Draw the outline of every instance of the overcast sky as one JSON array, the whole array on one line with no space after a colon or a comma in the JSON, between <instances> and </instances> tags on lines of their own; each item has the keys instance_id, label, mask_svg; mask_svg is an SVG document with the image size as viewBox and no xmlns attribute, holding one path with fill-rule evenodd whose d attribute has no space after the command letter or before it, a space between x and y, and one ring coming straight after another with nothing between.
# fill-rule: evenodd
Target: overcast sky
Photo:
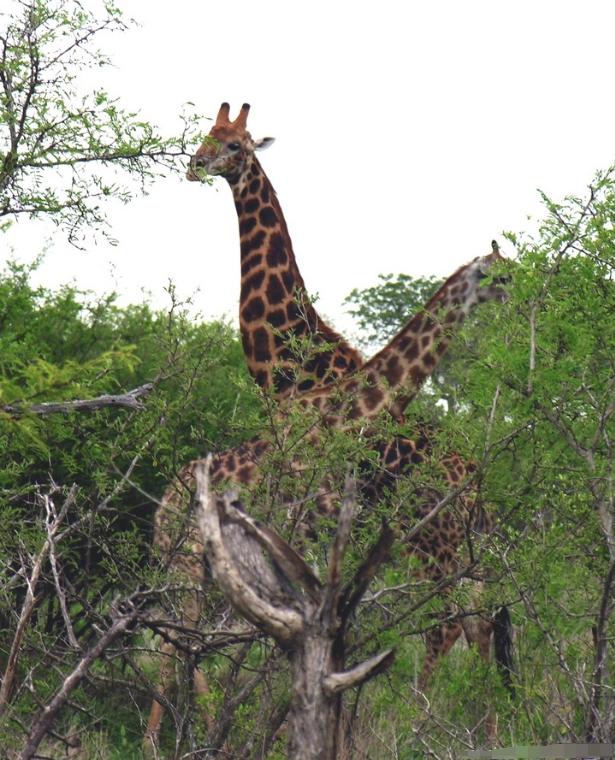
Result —
<instances>
[{"instance_id":1,"label":"overcast sky","mask_svg":"<svg viewBox=\"0 0 615 760\"><path fill-rule=\"evenodd\" d=\"M404 2L235 0L231 3L179 0L171 2L126 1L120 4L142 27L102 42L116 66L105 82L111 93L165 129L172 128L183 101L193 101L201 113L214 117L222 100L229 100L234 115L244 100L253 104L248 125L254 137L275 136L276 142L260 159L277 190L308 290L320 293L319 309L348 330L341 301L353 287L373 285L379 273L447 274L472 257L486 252L503 231L528 229L527 215L540 213L536 187L558 198L567 193L582 193L595 172L615 160L614 44L615 2L552 0ZM123 301L138 300L143 287L161 304L164 284L170 277L185 296L199 288L196 304L207 316L236 315L239 290L239 250L236 218L229 188L221 178L211 188L172 178L158 182L147 197L113 210L111 220L118 247L100 243L84 253L71 250L56 234L40 276L51 286L74 279L81 287L122 292ZM28 257L13 235L18 255Z\"/></svg>"}]
</instances>

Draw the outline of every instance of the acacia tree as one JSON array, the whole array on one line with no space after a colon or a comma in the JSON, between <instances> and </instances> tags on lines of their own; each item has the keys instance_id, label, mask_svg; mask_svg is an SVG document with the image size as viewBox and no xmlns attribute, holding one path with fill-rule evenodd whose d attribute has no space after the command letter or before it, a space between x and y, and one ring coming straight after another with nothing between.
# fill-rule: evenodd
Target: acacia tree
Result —
<instances>
[{"instance_id":1,"label":"acacia tree","mask_svg":"<svg viewBox=\"0 0 615 760\"><path fill-rule=\"evenodd\" d=\"M159 171L176 168L179 160L187 154L187 146L198 141L198 118L184 114L177 134L166 138L136 113L125 109L102 88L91 89L85 77L111 62L97 46L99 38L126 30L129 26L118 7L110 0L99 3L97 12L88 9L77 0L13 0L9 10L1 13L0 40L0 219L6 225L20 217L47 217L65 229L71 242L80 243L85 229L104 230L106 220L104 202L111 197L127 202L134 193L135 179L142 189Z\"/></svg>"}]
</instances>

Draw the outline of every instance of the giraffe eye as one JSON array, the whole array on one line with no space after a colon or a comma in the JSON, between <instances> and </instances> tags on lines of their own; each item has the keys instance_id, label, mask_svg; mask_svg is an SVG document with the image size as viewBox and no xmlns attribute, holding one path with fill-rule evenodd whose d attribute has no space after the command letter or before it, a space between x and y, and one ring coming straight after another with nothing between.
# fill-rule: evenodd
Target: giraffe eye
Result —
<instances>
[{"instance_id":1,"label":"giraffe eye","mask_svg":"<svg viewBox=\"0 0 615 760\"><path fill-rule=\"evenodd\" d=\"M227 146L229 150L233 151L237 151L239 150L241 146L239 142L232 142L227 145Z\"/></svg>"}]
</instances>

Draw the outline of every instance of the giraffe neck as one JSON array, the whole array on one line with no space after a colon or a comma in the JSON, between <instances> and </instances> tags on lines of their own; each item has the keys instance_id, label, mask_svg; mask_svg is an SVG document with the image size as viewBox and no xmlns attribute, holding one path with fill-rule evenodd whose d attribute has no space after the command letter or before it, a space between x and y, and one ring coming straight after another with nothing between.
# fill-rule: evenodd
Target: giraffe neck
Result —
<instances>
[{"instance_id":1,"label":"giraffe neck","mask_svg":"<svg viewBox=\"0 0 615 760\"><path fill-rule=\"evenodd\" d=\"M477 303L474 291L463 276L468 267L464 267L445 282L423 309L413 316L388 345L363 365L358 377L348 379L341 384L337 395L342 401L329 401L321 389L316 389L301 401L305 406L312 405L325 413L328 425L342 426L349 420L367 420L375 418L384 408L395 409L395 400L399 392L403 390L403 404L407 404L416 394L427 378L432 374L448 348L453 334Z\"/></svg>"},{"instance_id":2,"label":"giraffe neck","mask_svg":"<svg viewBox=\"0 0 615 760\"><path fill-rule=\"evenodd\" d=\"M360 355L322 320L307 297L304 282L297 265L285 219L274 188L256 158L252 157L251 162L241 175L227 180L232 190L239 222L241 261L240 329L249 370L259 386L272 389L277 398L291 395L295 390L306 391L316 384L321 385L359 367L362 362ZM300 351L293 353L287 345L289 336L310 339L314 344L330 343L333 349L308 357Z\"/></svg>"}]
</instances>

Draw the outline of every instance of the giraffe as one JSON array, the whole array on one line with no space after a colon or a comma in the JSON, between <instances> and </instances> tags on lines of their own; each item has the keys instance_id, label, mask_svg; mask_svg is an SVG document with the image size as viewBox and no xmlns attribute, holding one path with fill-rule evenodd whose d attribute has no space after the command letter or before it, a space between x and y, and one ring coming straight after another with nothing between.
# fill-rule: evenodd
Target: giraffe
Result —
<instances>
[{"instance_id":1,"label":"giraffe","mask_svg":"<svg viewBox=\"0 0 615 760\"><path fill-rule=\"evenodd\" d=\"M336 384L334 394L330 388L316 387L297 398L296 403L304 407L315 407L321 412L327 425L337 427L373 419L384 410L394 406L399 392L403 393L404 404L411 401L425 381L433 372L449 346L452 336L472 310L480 304L493 300L506 300L506 294L502 286L509 279L507 275L495 275L487 284L489 270L498 262L504 261L496 241L492 241L492 252L485 256L477 257L450 276L428 302L385 347L364 364L360 371L344 378Z\"/></svg>"},{"instance_id":2,"label":"giraffe","mask_svg":"<svg viewBox=\"0 0 615 760\"><path fill-rule=\"evenodd\" d=\"M270 390L276 399L283 399L297 392L304 392L315 386L328 384L359 368L363 362L362 355L322 319L307 296L304 282L297 265L290 236L276 192L255 155L256 151L270 147L273 137L254 141L246 128L250 105L245 102L234 122L229 119L229 103L222 103L210 133L191 160L186 175L189 181L201 181L204 176L222 176L231 187L238 218L240 240L241 282L239 321L243 346L249 371L259 386ZM288 347L288 339L309 339L308 357Z\"/></svg>"},{"instance_id":3,"label":"giraffe","mask_svg":"<svg viewBox=\"0 0 615 760\"><path fill-rule=\"evenodd\" d=\"M476 305L491 300L503 300L502 278L496 277L481 288L490 266L502 259L495 244L490 255L478 258L461 268L449 278L421 312L414 316L392 341L359 371L336 384L334 395L318 387L301 395L296 402L303 407L314 406L322 416L325 426L342 427L375 419L383 409L393 403L396 391L404 389L414 395L442 357L450 341L450 334ZM193 521L186 518L186 493L192 489L195 461L182 469L177 483L167 490L155 517L155 542L170 566L199 585L203 582L202 545ZM488 529L489 517L477 511L471 498L460 498L457 520L440 514L409 543L408 550L425 560L425 574L438 581L454 572L457 550L463 541L469 523ZM428 448L428 440L397 439L387 444L377 444L386 467L379 478L369 480L362 489L365 499L372 504L380 498L391 481L425 459ZM215 457L211 471L212 483L228 481L252 487L259 479L259 464L270 446L266 441L257 439ZM453 622L438 629L428 636L428 652L420 682L424 684L439 658L449 650L462 633L461 624ZM449 486L456 487L466 476L466 467L458 456L452 455L441 462ZM438 495L433 490L415 512L419 519L429 513ZM488 656L483 640L490 641L491 625L486 622L478 633L480 654ZM159 705L157 714L152 713L148 730L153 736L159 728L162 709ZM200 610L192 608L186 615L187 623L199 618ZM319 500L321 509L331 509L330 493Z\"/></svg>"},{"instance_id":4,"label":"giraffe","mask_svg":"<svg viewBox=\"0 0 615 760\"><path fill-rule=\"evenodd\" d=\"M240 245L241 282L239 320L243 346L248 368L256 383L280 401L316 386L329 384L358 369L364 363L361 354L328 325L317 312L307 296L304 281L298 268L286 222L276 192L254 153L272 145L273 137L254 141L246 127L250 105L245 103L234 122L229 119L230 104L223 102L208 137L190 162L186 175L189 181L200 181L204 175L224 177L231 189L238 218ZM162 715L162 706L153 701L145 742L156 741ZM171 678L173 645L166 641L159 649L168 659L161 675L164 682ZM293 351L287 345L290 336L309 343L309 349ZM206 682L197 668L194 679L197 693L206 694ZM199 612L191 609L187 604L184 622L196 624Z\"/></svg>"}]
</instances>

